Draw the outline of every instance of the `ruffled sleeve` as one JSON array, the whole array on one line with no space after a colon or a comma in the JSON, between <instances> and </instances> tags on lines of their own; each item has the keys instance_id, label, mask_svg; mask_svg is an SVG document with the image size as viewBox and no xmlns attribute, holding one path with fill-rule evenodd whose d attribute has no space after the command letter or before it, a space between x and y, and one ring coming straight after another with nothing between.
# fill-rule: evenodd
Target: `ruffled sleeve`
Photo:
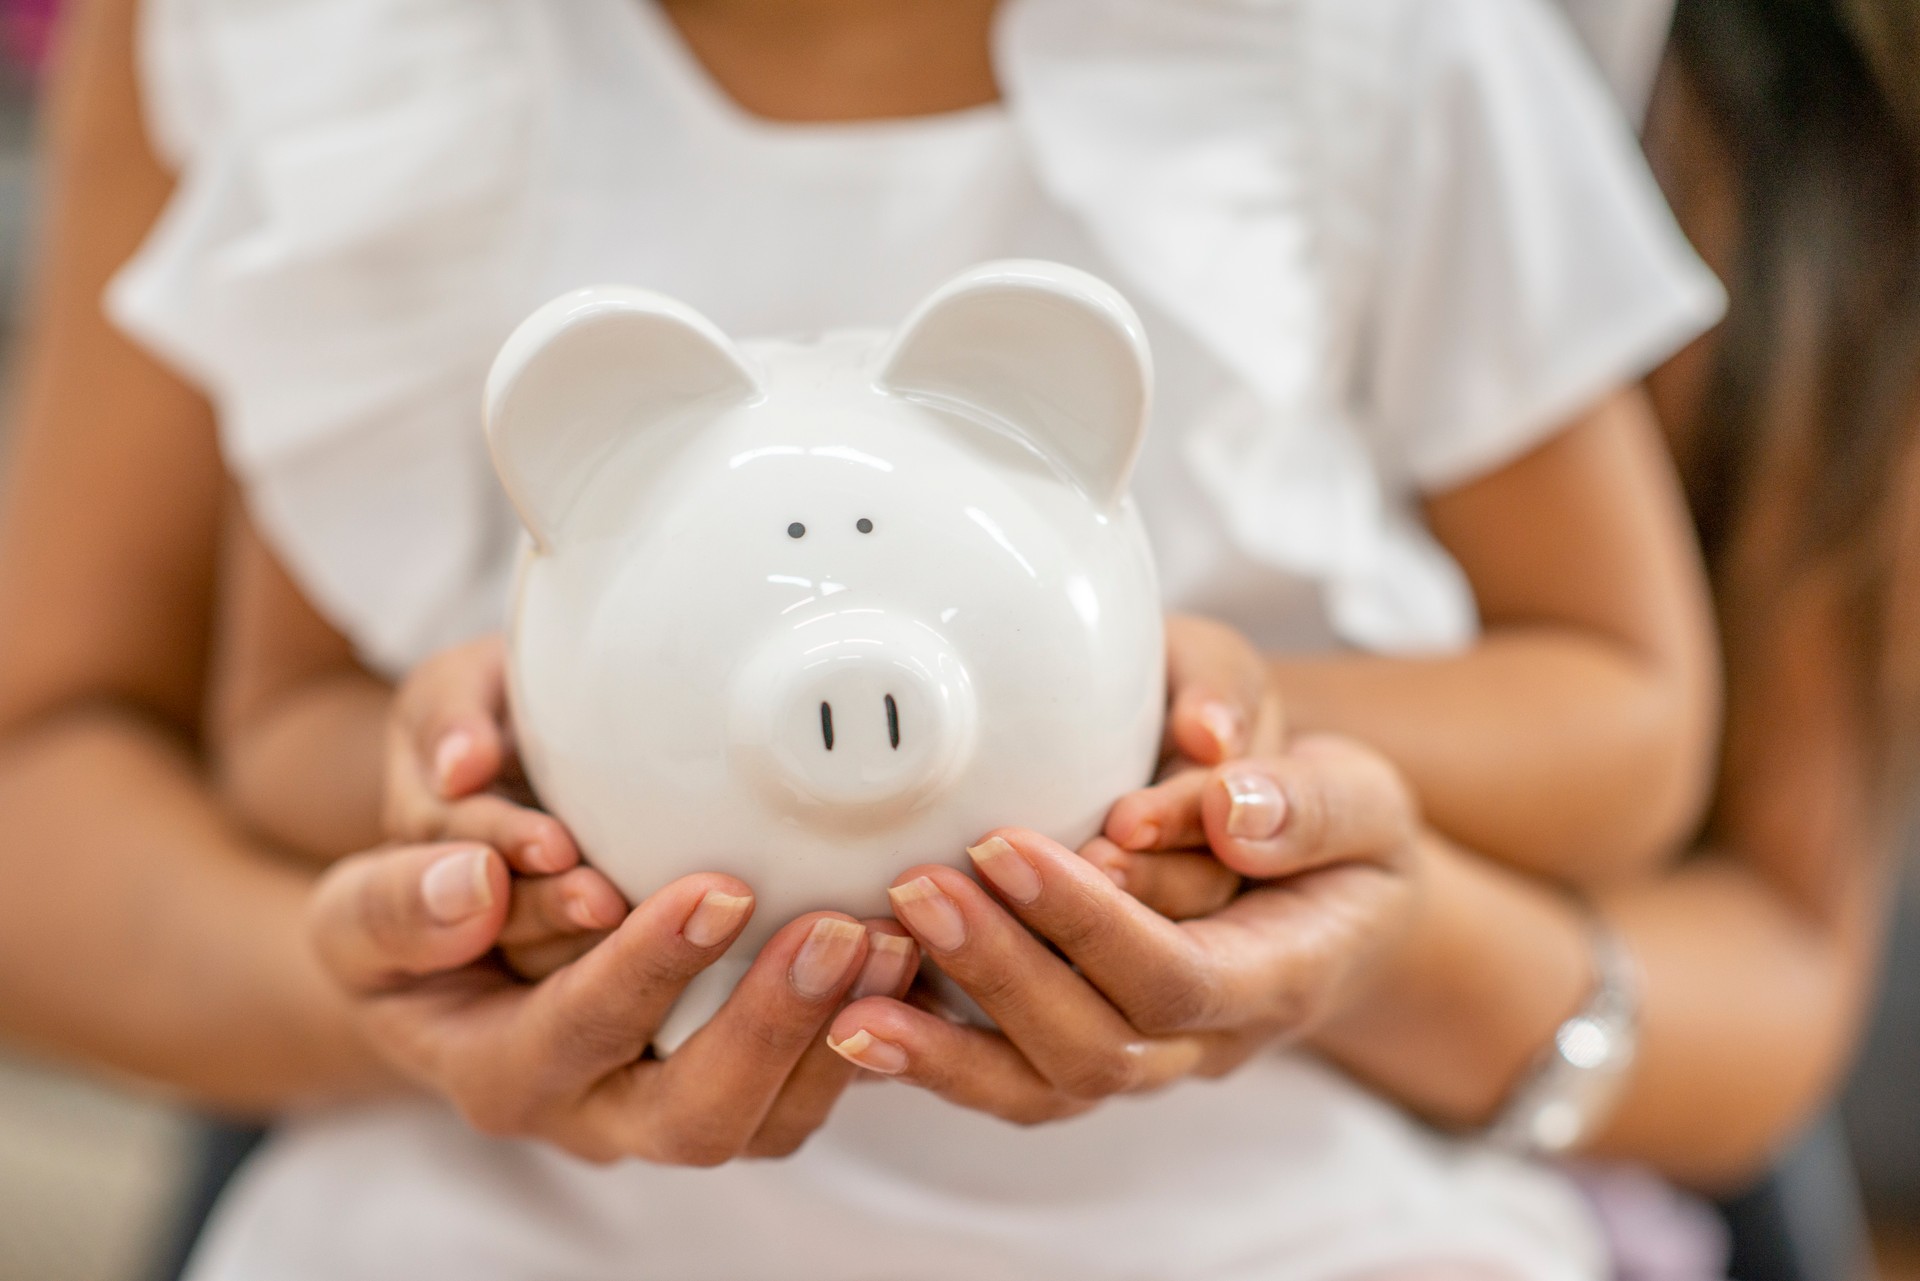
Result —
<instances>
[{"instance_id":1,"label":"ruffled sleeve","mask_svg":"<svg viewBox=\"0 0 1920 1281\"><path fill-rule=\"evenodd\" d=\"M1716 318L1720 291L1680 237L1638 159L1630 133L1559 17L1528 0L1019 0L1002 24L1000 62L1011 105L1050 193L1077 214L1125 279L1203 343L1249 393L1187 429L1185 457L1244 552L1321 584L1330 622L1346 640L1366 648L1402 652L1455 648L1473 637L1478 618L1463 574L1414 517L1416 490L1457 483L1526 449L1603 388L1628 381Z\"/></svg>"},{"instance_id":2,"label":"ruffled sleeve","mask_svg":"<svg viewBox=\"0 0 1920 1281\"><path fill-rule=\"evenodd\" d=\"M1441 490L1488 471L1532 446L1610 389L1635 380L1720 317L1725 295L1681 234L1642 159L1636 140L1555 11L1523 0L1458 0L1424 7L1411 82L1417 105L1391 164L1393 216L1384 228L1364 412L1419 489Z\"/></svg>"},{"instance_id":3,"label":"ruffled sleeve","mask_svg":"<svg viewBox=\"0 0 1920 1281\"><path fill-rule=\"evenodd\" d=\"M143 14L142 73L149 132L179 172L176 194L146 242L108 288L107 310L120 326L206 390L217 408L224 450L259 524L316 601L377 665L396 672L435 648L489 625L502 606L501 545L515 535L485 461L476 415L487 360L528 303L529 249L537 242L532 167L540 74L523 4L462 0L149 0Z\"/></svg>"}]
</instances>

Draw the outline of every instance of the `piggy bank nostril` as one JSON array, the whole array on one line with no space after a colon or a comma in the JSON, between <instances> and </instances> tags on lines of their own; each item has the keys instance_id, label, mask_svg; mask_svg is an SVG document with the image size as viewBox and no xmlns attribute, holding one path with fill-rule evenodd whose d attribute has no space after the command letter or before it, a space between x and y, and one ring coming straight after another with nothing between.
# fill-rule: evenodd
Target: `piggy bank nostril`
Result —
<instances>
[{"instance_id":1,"label":"piggy bank nostril","mask_svg":"<svg viewBox=\"0 0 1920 1281\"><path fill-rule=\"evenodd\" d=\"M826 751L832 751L834 744L834 735L831 706L829 702L823 700L820 705L820 717L822 736Z\"/></svg>"}]
</instances>

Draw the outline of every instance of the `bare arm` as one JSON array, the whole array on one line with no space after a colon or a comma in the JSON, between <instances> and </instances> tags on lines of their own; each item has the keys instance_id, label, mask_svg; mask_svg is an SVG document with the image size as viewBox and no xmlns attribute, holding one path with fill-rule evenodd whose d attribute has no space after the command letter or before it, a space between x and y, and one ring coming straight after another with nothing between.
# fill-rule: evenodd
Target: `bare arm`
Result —
<instances>
[{"instance_id":1,"label":"bare arm","mask_svg":"<svg viewBox=\"0 0 1920 1281\"><path fill-rule=\"evenodd\" d=\"M1600 1151L1650 1162L1673 1178L1722 1187L1750 1173L1827 1096L1847 1063L1870 992L1886 893L1888 834L1862 789L1867 776L1832 640L1835 612L1811 606L1790 612L1770 664L1740 687L1753 693L1753 716L1738 723L1712 828L1713 852L1654 882L1608 894L1601 907L1626 936L1645 976L1641 1056L1621 1110L1597 1145ZM1324 1036L1323 1049L1410 1106L1446 1123L1479 1124L1488 1118L1559 1022L1582 1002L1590 981L1579 919L1558 895L1436 843L1429 850L1432 875L1415 929L1370 996Z\"/></svg>"},{"instance_id":2,"label":"bare arm","mask_svg":"<svg viewBox=\"0 0 1920 1281\"><path fill-rule=\"evenodd\" d=\"M385 1079L349 1032L344 1003L304 945L305 876L265 858L222 817L202 779L198 750L224 482L208 405L112 330L100 312L100 291L160 210L170 185L141 136L132 67L133 0L95 0L72 11L53 115L47 234L0 521L0 818L10 835L0 868L0 1031L48 1051L164 1083L212 1106L256 1110L329 1093L369 1088Z\"/></svg>"},{"instance_id":3,"label":"bare arm","mask_svg":"<svg viewBox=\"0 0 1920 1281\"><path fill-rule=\"evenodd\" d=\"M1428 820L1453 840L1516 867L1581 887L1627 881L1675 852L1691 834L1704 803L1717 725L1718 674L1708 595L1682 497L1644 396L1636 390L1617 394L1546 445L1490 475L1430 500L1427 519L1472 583L1485 630L1482 642L1464 654L1421 661L1352 655L1276 659L1273 665L1292 729L1348 734L1377 748L1400 767L1419 795Z\"/></svg>"}]
</instances>

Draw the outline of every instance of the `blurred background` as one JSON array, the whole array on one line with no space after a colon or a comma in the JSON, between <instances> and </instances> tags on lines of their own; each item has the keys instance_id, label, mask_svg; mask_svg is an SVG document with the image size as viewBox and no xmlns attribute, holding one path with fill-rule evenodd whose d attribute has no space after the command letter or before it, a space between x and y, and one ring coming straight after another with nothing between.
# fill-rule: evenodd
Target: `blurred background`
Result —
<instances>
[{"instance_id":1,"label":"blurred background","mask_svg":"<svg viewBox=\"0 0 1920 1281\"><path fill-rule=\"evenodd\" d=\"M203 1122L158 1100L36 1063L0 1047L0 1281L148 1281L165 1262L205 1176L209 1132ZM1910 857L1878 1015L1839 1115L1809 1138L1764 1188L1731 1206L1738 1237L1735 1274L1739 1281L1847 1281L1877 1274L1889 1281L1920 1281L1920 848ZM54 0L0 0L0 297L0 434L5 431L7 373L33 240L35 65Z\"/></svg>"}]
</instances>

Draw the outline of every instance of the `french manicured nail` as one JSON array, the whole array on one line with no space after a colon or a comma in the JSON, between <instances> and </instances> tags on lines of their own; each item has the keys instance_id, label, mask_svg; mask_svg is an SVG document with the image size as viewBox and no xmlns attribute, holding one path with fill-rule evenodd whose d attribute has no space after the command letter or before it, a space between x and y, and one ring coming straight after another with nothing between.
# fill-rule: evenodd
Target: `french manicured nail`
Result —
<instances>
[{"instance_id":1,"label":"french manicured nail","mask_svg":"<svg viewBox=\"0 0 1920 1281\"><path fill-rule=\"evenodd\" d=\"M683 928L683 936L693 947L712 947L730 936L747 916L754 904L751 896L737 896L714 890L707 893L689 916Z\"/></svg>"},{"instance_id":2,"label":"french manicured nail","mask_svg":"<svg viewBox=\"0 0 1920 1281\"><path fill-rule=\"evenodd\" d=\"M1271 839L1278 833L1285 820L1287 809L1285 796L1271 779L1259 773L1234 771L1223 776L1230 802L1226 826L1229 835L1240 839L1261 840Z\"/></svg>"},{"instance_id":3,"label":"french manicured nail","mask_svg":"<svg viewBox=\"0 0 1920 1281\"><path fill-rule=\"evenodd\" d=\"M423 875L421 885L423 900L429 914L439 924L451 926L470 919L491 906L494 896L487 865L488 851L482 847L450 853L435 861Z\"/></svg>"},{"instance_id":4,"label":"french manicured nail","mask_svg":"<svg viewBox=\"0 0 1920 1281\"><path fill-rule=\"evenodd\" d=\"M1237 752L1240 732L1239 719L1228 706L1216 702L1208 702L1199 709L1198 718L1215 742L1223 758Z\"/></svg>"},{"instance_id":5,"label":"french manicured nail","mask_svg":"<svg viewBox=\"0 0 1920 1281\"><path fill-rule=\"evenodd\" d=\"M1041 894L1042 886L1037 870L1003 838L992 837L978 845L968 848L967 852L978 870L997 888L1014 902L1025 905L1035 902Z\"/></svg>"},{"instance_id":6,"label":"french manicured nail","mask_svg":"<svg viewBox=\"0 0 1920 1281\"><path fill-rule=\"evenodd\" d=\"M436 749L434 759L434 769L436 786L444 796L454 771L473 746L473 737L468 731L459 730L450 733L441 740Z\"/></svg>"},{"instance_id":7,"label":"french manicured nail","mask_svg":"<svg viewBox=\"0 0 1920 1281\"><path fill-rule=\"evenodd\" d=\"M859 923L826 916L814 924L791 965L790 980L800 995L809 1000L816 1000L834 991L846 977L867 931Z\"/></svg>"},{"instance_id":8,"label":"french manicured nail","mask_svg":"<svg viewBox=\"0 0 1920 1281\"><path fill-rule=\"evenodd\" d=\"M923 876L888 890L896 914L905 925L937 951L952 951L961 946L966 940L966 926L958 905L929 878Z\"/></svg>"},{"instance_id":9,"label":"french manicured nail","mask_svg":"<svg viewBox=\"0 0 1920 1281\"><path fill-rule=\"evenodd\" d=\"M908 1056L901 1047L875 1037L864 1028L838 1042L828 1039L829 1047L851 1062L870 1071L889 1076L903 1072L908 1065Z\"/></svg>"},{"instance_id":10,"label":"french manicured nail","mask_svg":"<svg viewBox=\"0 0 1920 1281\"><path fill-rule=\"evenodd\" d=\"M911 938L876 931L869 933L867 958L851 991L849 1000L858 1000L868 996L890 994L898 990L905 982L910 968L916 957L916 945Z\"/></svg>"}]
</instances>

